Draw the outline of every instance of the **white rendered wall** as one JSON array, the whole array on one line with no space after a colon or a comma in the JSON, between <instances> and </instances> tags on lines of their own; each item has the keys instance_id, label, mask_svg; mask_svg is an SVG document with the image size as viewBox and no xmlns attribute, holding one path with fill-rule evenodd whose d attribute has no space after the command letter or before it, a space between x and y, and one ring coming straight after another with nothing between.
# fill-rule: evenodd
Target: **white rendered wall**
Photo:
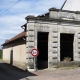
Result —
<instances>
[{"instance_id":1,"label":"white rendered wall","mask_svg":"<svg viewBox=\"0 0 80 80\"><path fill-rule=\"evenodd\" d=\"M26 69L26 65L25 67L26 63L26 44L21 44L23 45L18 45L16 46L3 49L3 61L8 62L6 63L10 63L10 58L11 50L13 50L13 65L23 69Z\"/></svg>"},{"instance_id":2,"label":"white rendered wall","mask_svg":"<svg viewBox=\"0 0 80 80\"><path fill-rule=\"evenodd\" d=\"M63 8L63 10L67 10L76 11L80 11L80 0L67 0Z\"/></svg>"}]
</instances>

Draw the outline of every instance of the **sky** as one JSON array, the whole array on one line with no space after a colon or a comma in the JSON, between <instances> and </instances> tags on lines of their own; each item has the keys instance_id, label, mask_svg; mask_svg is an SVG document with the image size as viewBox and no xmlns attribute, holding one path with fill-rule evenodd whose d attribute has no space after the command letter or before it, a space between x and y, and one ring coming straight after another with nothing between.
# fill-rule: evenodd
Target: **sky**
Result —
<instances>
[{"instance_id":1,"label":"sky","mask_svg":"<svg viewBox=\"0 0 80 80\"><path fill-rule=\"evenodd\" d=\"M35 16L44 14L49 11L48 10L48 9L54 7L60 9L63 4L65 0L19 0L21 1L17 0L0 0L0 45L4 43L5 41L6 40L11 38L15 36L24 30L20 27L27 22L25 19L26 16L31 15L35 15ZM1 49L1 45L0 47ZM19 3L16 3L17 2Z\"/></svg>"},{"instance_id":2,"label":"sky","mask_svg":"<svg viewBox=\"0 0 80 80\"><path fill-rule=\"evenodd\" d=\"M67 0L67 1L64 7L62 8L65 10L78 11L80 11L80 0Z\"/></svg>"}]
</instances>

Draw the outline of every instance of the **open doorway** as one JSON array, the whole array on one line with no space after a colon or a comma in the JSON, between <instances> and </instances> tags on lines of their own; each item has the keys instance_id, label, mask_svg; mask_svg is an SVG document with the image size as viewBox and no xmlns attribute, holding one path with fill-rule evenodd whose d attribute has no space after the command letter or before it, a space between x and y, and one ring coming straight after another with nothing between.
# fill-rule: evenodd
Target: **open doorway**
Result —
<instances>
[{"instance_id":1,"label":"open doorway","mask_svg":"<svg viewBox=\"0 0 80 80\"><path fill-rule=\"evenodd\" d=\"M37 65L38 69L43 69L48 68L48 32L38 32L37 41L37 46L39 53L38 58L37 56L37 61L38 67Z\"/></svg>"},{"instance_id":2,"label":"open doorway","mask_svg":"<svg viewBox=\"0 0 80 80\"><path fill-rule=\"evenodd\" d=\"M11 50L10 55L10 63L12 66L13 62L13 50Z\"/></svg>"},{"instance_id":3,"label":"open doorway","mask_svg":"<svg viewBox=\"0 0 80 80\"><path fill-rule=\"evenodd\" d=\"M74 34L67 34L61 33L60 36L60 60L63 61L64 57L70 57L72 62L73 60L73 44L74 38Z\"/></svg>"}]
</instances>

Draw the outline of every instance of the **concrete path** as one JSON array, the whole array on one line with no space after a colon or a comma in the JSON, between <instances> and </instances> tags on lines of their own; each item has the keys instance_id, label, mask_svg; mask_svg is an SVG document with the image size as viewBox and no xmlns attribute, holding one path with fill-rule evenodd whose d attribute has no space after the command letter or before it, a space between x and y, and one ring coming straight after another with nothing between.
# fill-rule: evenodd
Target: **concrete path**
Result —
<instances>
[{"instance_id":1,"label":"concrete path","mask_svg":"<svg viewBox=\"0 0 80 80\"><path fill-rule=\"evenodd\" d=\"M36 76L32 77L34 76L28 77L28 79L33 80L80 80L80 69L78 68L79 69L75 68L77 69L67 70L58 70L60 69L56 70L47 70L41 71L43 70L36 72L34 72L32 73L39 76Z\"/></svg>"},{"instance_id":2,"label":"concrete path","mask_svg":"<svg viewBox=\"0 0 80 80\"><path fill-rule=\"evenodd\" d=\"M62 69L52 70L39 70L36 72L30 72L26 71L26 72L22 70L7 64L0 61L0 80L80 80L80 68L70 69L65 69L67 70L63 69L62 71Z\"/></svg>"}]
</instances>

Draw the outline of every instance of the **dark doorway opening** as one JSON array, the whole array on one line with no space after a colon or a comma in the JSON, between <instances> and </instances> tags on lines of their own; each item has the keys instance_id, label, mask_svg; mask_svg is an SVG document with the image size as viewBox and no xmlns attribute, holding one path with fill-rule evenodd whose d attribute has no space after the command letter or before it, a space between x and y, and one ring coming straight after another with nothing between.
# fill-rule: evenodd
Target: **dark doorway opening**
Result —
<instances>
[{"instance_id":1,"label":"dark doorway opening","mask_svg":"<svg viewBox=\"0 0 80 80\"><path fill-rule=\"evenodd\" d=\"M11 50L10 55L10 63L12 66L13 62L13 50Z\"/></svg>"},{"instance_id":2,"label":"dark doorway opening","mask_svg":"<svg viewBox=\"0 0 80 80\"><path fill-rule=\"evenodd\" d=\"M37 46L39 53L38 58L37 56L37 61L38 67L37 65L38 69L43 69L48 68L48 32L38 32L37 41Z\"/></svg>"},{"instance_id":3,"label":"dark doorway opening","mask_svg":"<svg viewBox=\"0 0 80 80\"><path fill-rule=\"evenodd\" d=\"M70 57L72 62L73 60L73 44L74 38L74 34L67 34L61 33L60 36L60 58L62 62L65 56L66 57Z\"/></svg>"}]
</instances>

